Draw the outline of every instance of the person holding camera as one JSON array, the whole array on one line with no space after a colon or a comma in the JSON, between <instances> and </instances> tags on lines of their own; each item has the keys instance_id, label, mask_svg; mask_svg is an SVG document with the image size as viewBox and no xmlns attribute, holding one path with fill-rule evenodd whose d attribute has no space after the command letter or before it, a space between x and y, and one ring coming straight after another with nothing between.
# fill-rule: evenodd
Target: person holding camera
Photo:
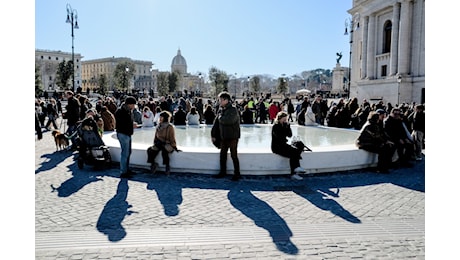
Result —
<instances>
[{"instance_id":1,"label":"person holding camera","mask_svg":"<svg viewBox=\"0 0 460 260\"><path fill-rule=\"evenodd\" d=\"M292 137L292 130L289 123L287 122L288 118L288 113L281 111L278 112L272 127L272 135L271 148L272 152L281 156L289 158L289 161L291 173L291 179L296 180L300 180L304 179L298 173L304 173L307 171L300 166L301 152L302 154L303 150L292 147L288 142L288 137Z\"/></svg>"}]
</instances>

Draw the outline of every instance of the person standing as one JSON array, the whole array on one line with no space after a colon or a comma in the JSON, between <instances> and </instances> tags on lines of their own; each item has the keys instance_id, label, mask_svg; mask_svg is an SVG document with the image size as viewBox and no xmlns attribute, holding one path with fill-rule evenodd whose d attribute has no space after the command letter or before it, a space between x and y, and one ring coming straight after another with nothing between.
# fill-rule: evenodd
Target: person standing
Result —
<instances>
[{"instance_id":1,"label":"person standing","mask_svg":"<svg viewBox=\"0 0 460 260\"><path fill-rule=\"evenodd\" d=\"M307 171L300 166L300 162L302 150L293 147L286 142L288 142L287 138L292 136L292 130L288 121L288 113L280 110L277 115L274 123L272 127L272 133L271 148L272 152L281 156L289 158L290 169L291 173L291 179L296 180L302 180L303 178L297 174L306 172Z\"/></svg>"},{"instance_id":2,"label":"person standing","mask_svg":"<svg viewBox=\"0 0 460 260\"><path fill-rule=\"evenodd\" d=\"M53 124L54 129L58 129L56 121L57 117L58 119L58 114L57 109L56 102L54 98L51 98L48 104L47 105L47 113L48 121L45 126L45 128L47 128L49 130L50 125Z\"/></svg>"},{"instance_id":3,"label":"person standing","mask_svg":"<svg viewBox=\"0 0 460 260\"><path fill-rule=\"evenodd\" d=\"M216 178L222 178L226 176L227 153L229 148L234 168L234 174L232 178L233 181L238 181L240 178L240 168L237 150L238 142L241 134L240 131L240 119L239 112L236 107L231 104L231 95L225 91L218 95L220 106L216 119L214 122L213 128L219 128L218 135L219 133L221 141L220 160L220 170L219 174L213 176ZM216 131L211 131L211 137L213 144L216 140Z\"/></svg>"},{"instance_id":4,"label":"person standing","mask_svg":"<svg viewBox=\"0 0 460 260\"><path fill-rule=\"evenodd\" d=\"M409 120L412 124L412 132L411 134L415 144L415 152L416 160L422 160L422 152L425 135L425 118L424 105L420 104L419 103L416 107L415 111L409 115Z\"/></svg>"},{"instance_id":5,"label":"person standing","mask_svg":"<svg viewBox=\"0 0 460 260\"><path fill-rule=\"evenodd\" d=\"M79 123L80 117L80 104L79 100L74 97L74 93L72 91L68 90L69 91L66 91L67 100L66 111L64 116L63 117L68 120L67 121L68 128L65 135L70 136L70 137L72 144L71 146L72 150L77 150L77 139L76 137L77 135L76 130L78 121Z\"/></svg>"},{"instance_id":6,"label":"person standing","mask_svg":"<svg viewBox=\"0 0 460 260\"><path fill-rule=\"evenodd\" d=\"M288 102L287 107L288 117L288 121L293 122L294 122L292 114L295 112L295 109L291 99L289 99Z\"/></svg>"},{"instance_id":7,"label":"person standing","mask_svg":"<svg viewBox=\"0 0 460 260\"><path fill-rule=\"evenodd\" d=\"M315 119L317 124L322 125L324 125L324 121L328 111L328 107L326 101L323 100L321 95L319 94L317 94L315 100L312 105L312 110L315 115Z\"/></svg>"},{"instance_id":8,"label":"person standing","mask_svg":"<svg viewBox=\"0 0 460 260\"><path fill-rule=\"evenodd\" d=\"M36 110L35 111L35 130L37 135L37 139L40 140L43 138L43 135L40 123L38 114Z\"/></svg>"},{"instance_id":9,"label":"person standing","mask_svg":"<svg viewBox=\"0 0 460 260\"><path fill-rule=\"evenodd\" d=\"M135 128L137 128L137 123L134 122L133 117L133 111L136 103L136 99L132 96L128 96L119 108L116 110L115 115L117 138L120 143L121 150L120 165L120 177L125 178L133 177L132 176L134 173L129 169L129 161L132 149L132 136Z\"/></svg>"}]
</instances>

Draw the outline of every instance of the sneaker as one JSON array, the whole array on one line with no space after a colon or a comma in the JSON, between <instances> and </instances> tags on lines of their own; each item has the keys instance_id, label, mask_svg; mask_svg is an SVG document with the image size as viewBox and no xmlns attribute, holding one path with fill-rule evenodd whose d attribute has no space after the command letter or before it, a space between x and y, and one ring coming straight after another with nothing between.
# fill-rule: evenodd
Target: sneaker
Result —
<instances>
[{"instance_id":1,"label":"sneaker","mask_svg":"<svg viewBox=\"0 0 460 260\"><path fill-rule=\"evenodd\" d=\"M293 174L292 176L291 174L291 179L296 180L302 180L303 178L297 174Z\"/></svg>"},{"instance_id":2,"label":"sneaker","mask_svg":"<svg viewBox=\"0 0 460 260\"><path fill-rule=\"evenodd\" d=\"M307 171L301 167L298 167L294 169L294 172L297 173L304 173Z\"/></svg>"}]
</instances>

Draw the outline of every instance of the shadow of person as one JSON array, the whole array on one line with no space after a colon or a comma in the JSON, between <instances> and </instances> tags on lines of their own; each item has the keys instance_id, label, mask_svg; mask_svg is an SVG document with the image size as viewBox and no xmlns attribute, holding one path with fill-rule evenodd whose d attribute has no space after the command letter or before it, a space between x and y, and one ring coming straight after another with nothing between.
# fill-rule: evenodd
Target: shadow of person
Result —
<instances>
[{"instance_id":1,"label":"shadow of person","mask_svg":"<svg viewBox=\"0 0 460 260\"><path fill-rule=\"evenodd\" d=\"M147 185L147 190L155 190L156 193L159 200L162 205L164 210L164 214L167 216L177 216L179 213L179 205L183 202L182 193L182 185L178 182L170 178L157 178L156 181L149 181Z\"/></svg>"},{"instance_id":2,"label":"shadow of person","mask_svg":"<svg viewBox=\"0 0 460 260\"><path fill-rule=\"evenodd\" d=\"M48 159L41 163L40 167L39 168L35 170L35 174L37 174L41 172L53 169L58 165L61 163L70 156L72 155L72 152L68 150L65 150L61 151L57 151L53 153L44 154L39 157ZM78 156L75 153L74 157Z\"/></svg>"},{"instance_id":3,"label":"shadow of person","mask_svg":"<svg viewBox=\"0 0 460 260\"><path fill-rule=\"evenodd\" d=\"M59 197L67 197L77 192L85 186L93 182L100 181L102 181L102 179L93 175L86 174L85 172L73 172L73 177L63 182L60 186L56 188L53 184L50 185L52 190L50 191L53 192L57 192Z\"/></svg>"},{"instance_id":4,"label":"shadow of person","mask_svg":"<svg viewBox=\"0 0 460 260\"><path fill-rule=\"evenodd\" d=\"M326 188L320 188L315 191L306 193L302 190L294 188L293 192L302 197L306 199L314 205L320 209L327 211L329 211L333 214L340 217L345 220L352 223L361 223L361 221L338 203L331 197L338 198L339 196L339 189L335 192L332 191Z\"/></svg>"},{"instance_id":5,"label":"shadow of person","mask_svg":"<svg viewBox=\"0 0 460 260\"><path fill-rule=\"evenodd\" d=\"M127 201L126 202L128 191L128 179L121 179L118 185L117 192L114 197L109 200L104 207L97 222L97 230L102 233L108 236L109 241L115 242L123 239L126 235L126 231L121 224L125 217L126 216L136 212L128 210L133 205L129 205Z\"/></svg>"},{"instance_id":6,"label":"shadow of person","mask_svg":"<svg viewBox=\"0 0 460 260\"><path fill-rule=\"evenodd\" d=\"M229 189L228 198L233 207L237 209L246 216L254 221L256 225L268 231L273 241L279 250L285 253L293 255L298 254L298 249L290 240L293 234L287 224L276 212L270 205L254 196L250 191L236 188Z\"/></svg>"}]
</instances>

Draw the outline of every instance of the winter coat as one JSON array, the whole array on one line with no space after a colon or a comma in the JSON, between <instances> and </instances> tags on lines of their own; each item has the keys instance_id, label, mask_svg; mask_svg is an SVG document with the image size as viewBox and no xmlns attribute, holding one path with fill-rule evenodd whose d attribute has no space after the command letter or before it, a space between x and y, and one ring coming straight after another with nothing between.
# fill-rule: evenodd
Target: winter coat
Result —
<instances>
[{"instance_id":1,"label":"winter coat","mask_svg":"<svg viewBox=\"0 0 460 260\"><path fill-rule=\"evenodd\" d=\"M224 107L220 108L218 118L220 134L222 140L239 139L241 134L240 131L240 118L238 110L230 102Z\"/></svg>"}]
</instances>

